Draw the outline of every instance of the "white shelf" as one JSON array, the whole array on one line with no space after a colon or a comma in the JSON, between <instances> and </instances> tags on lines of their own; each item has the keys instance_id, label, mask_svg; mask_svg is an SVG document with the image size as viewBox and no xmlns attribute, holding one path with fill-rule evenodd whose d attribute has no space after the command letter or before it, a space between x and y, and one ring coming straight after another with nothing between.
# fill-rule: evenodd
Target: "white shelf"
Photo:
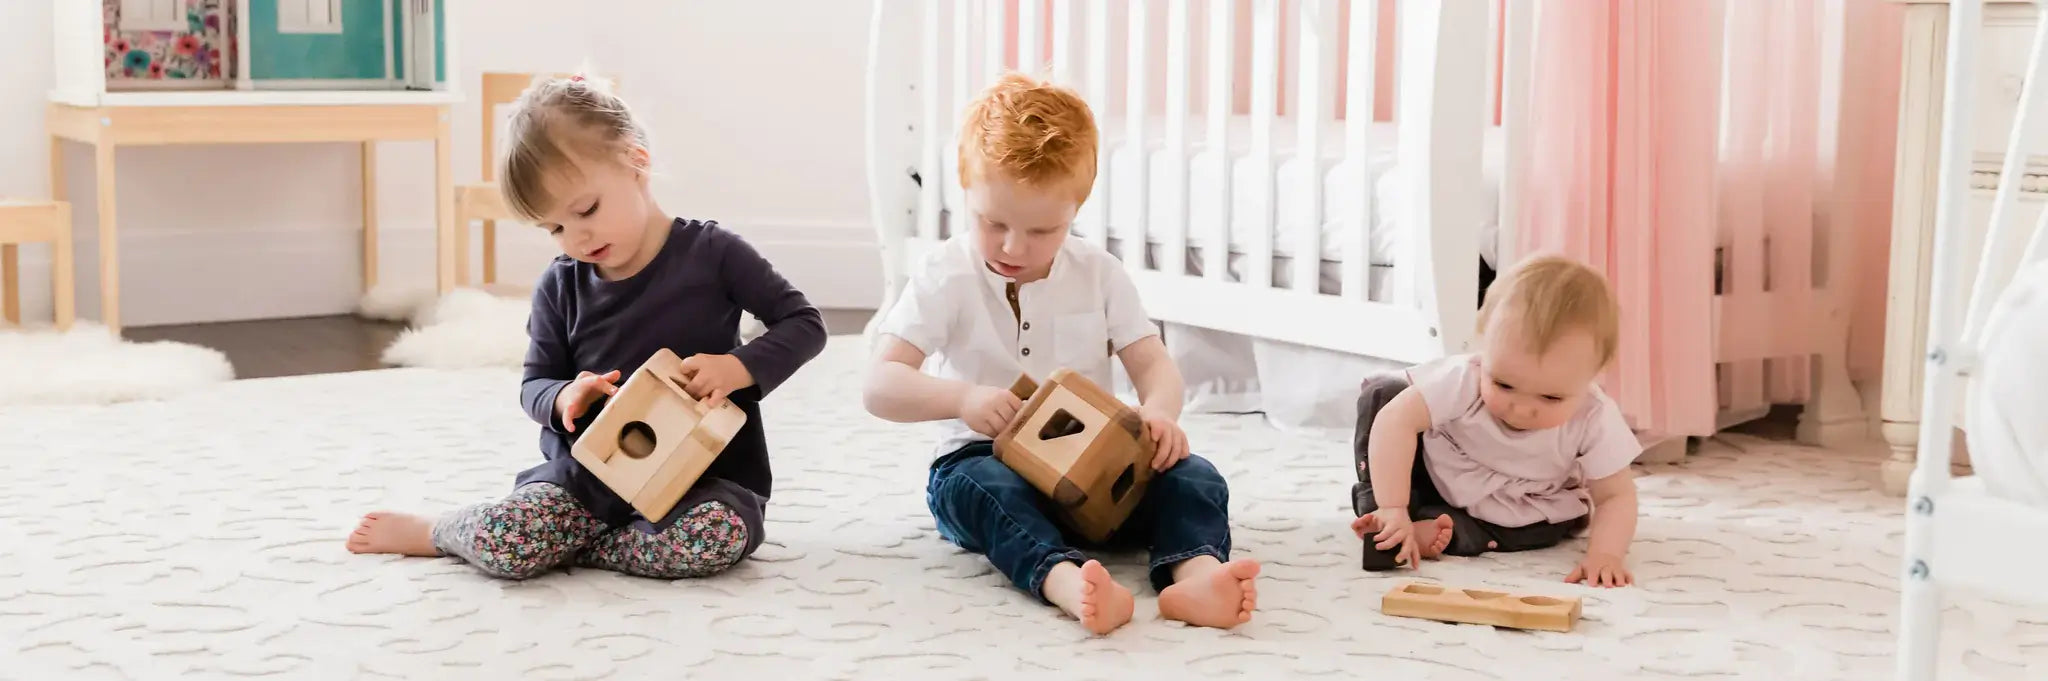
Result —
<instances>
[{"instance_id":1,"label":"white shelf","mask_svg":"<svg viewBox=\"0 0 2048 681\"><path fill-rule=\"evenodd\" d=\"M138 107L243 106L312 106L449 105L461 101L462 93L454 90L428 91L374 91L318 90L285 91L275 90L223 90L194 91L145 91L111 92L98 95L97 101L51 92L50 99L54 102L84 107L109 106Z\"/></svg>"}]
</instances>

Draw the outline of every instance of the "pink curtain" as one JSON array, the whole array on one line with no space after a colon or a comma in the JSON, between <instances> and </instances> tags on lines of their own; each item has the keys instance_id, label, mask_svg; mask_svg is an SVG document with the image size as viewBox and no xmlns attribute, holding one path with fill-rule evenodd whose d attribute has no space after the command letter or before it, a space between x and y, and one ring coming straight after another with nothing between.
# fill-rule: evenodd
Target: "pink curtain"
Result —
<instances>
[{"instance_id":1,"label":"pink curtain","mask_svg":"<svg viewBox=\"0 0 2048 681\"><path fill-rule=\"evenodd\" d=\"M1529 150L1532 167L1516 173L1524 199L1518 231L1522 253L1553 252L1583 260L1607 274L1620 297L1623 314L1621 353L1602 386L1621 404L1634 427L1667 435L1711 435L1716 405L1711 315L1722 5L1714 0L1533 0L1541 3L1533 52Z\"/></svg>"},{"instance_id":2,"label":"pink curtain","mask_svg":"<svg viewBox=\"0 0 2048 681\"><path fill-rule=\"evenodd\" d=\"M1897 100L1898 8L1855 0L1533 0L1541 4L1534 48L1529 168L1515 174L1525 199L1518 239L1524 252L1557 252L1582 259L1607 273L1621 297L1624 317L1621 357L1604 382L1637 428L1662 435L1710 435L1720 411L1742 412L1806 400L1811 386L1809 352L1844 340L1810 337L1810 321L1830 304L1850 307L1856 336L1880 336ZM1846 272L1815 269L1831 249L1847 249ZM1823 282L1844 299L1828 302L1812 292ZM1856 375L1870 376L1869 361L1858 361ZM1856 344L1859 355L1875 354L1866 344Z\"/></svg>"}]
</instances>

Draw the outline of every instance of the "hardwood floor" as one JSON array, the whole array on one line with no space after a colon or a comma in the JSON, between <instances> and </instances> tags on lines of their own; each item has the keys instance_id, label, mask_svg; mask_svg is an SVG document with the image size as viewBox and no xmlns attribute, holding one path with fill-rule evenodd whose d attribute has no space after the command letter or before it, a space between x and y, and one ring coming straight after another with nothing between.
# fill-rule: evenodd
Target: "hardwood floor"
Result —
<instances>
[{"instance_id":1,"label":"hardwood floor","mask_svg":"<svg viewBox=\"0 0 2048 681\"><path fill-rule=\"evenodd\" d=\"M344 372L388 368L378 358L404 328L402 324L345 316L336 316L128 328L123 331L124 338L137 342L176 341L217 349L226 354L238 378L258 378ZM872 310L824 310L828 334L858 334L873 315Z\"/></svg>"},{"instance_id":2,"label":"hardwood floor","mask_svg":"<svg viewBox=\"0 0 2048 681\"><path fill-rule=\"evenodd\" d=\"M369 320L351 316L335 316L130 328L123 330L123 338L135 341L173 341L213 348L226 354L238 378L256 378L345 372L385 367L377 358L404 328L401 324Z\"/></svg>"}]
</instances>

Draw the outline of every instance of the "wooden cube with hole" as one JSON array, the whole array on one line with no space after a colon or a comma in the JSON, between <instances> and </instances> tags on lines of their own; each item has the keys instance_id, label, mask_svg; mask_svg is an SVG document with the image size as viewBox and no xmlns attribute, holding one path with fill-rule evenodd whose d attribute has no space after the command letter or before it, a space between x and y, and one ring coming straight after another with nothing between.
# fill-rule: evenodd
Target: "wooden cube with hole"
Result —
<instances>
[{"instance_id":1,"label":"wooden cube with hole","mask_svg":"<svg viewBox=\"0 0 2048 681\"><path fill-rule=\"evenodd\" d=\"M663 519L728 444L747 420L746 413L729 402L713 410L688 394L684 387L687 381L678 356L663 348L629 376L572 448L572 456L649 521Z\"/></svg>"},{"instance_id":2,"label":"wooden cube with hole","mask_svg":"<svg viewBox=\"0 0 2048 681\"><path fill-rule=\"evenodd\" d=\"M1489 625L1507 628L1570 632L1583 612L1580 598L1521 594L1475 589L1462 589L1415 581L1402 581L1382 597L1382 613L1386 615L1429 619L1447 622Z\"/></svg>"},{"instance_id":3,"label":"wooden cube with hole","mask_svg":"<svg viewBox=\"0 0 2048 681\"><path fill-rule=\"evenodd\" d=\"M1103 542L1132 514L1154 473L1149 465L1157 446L1146 437L1138 413L1074 370L1060 369L1041 386L1025 375L1011 389L1026 403L992 445L997 458L1053 501L1068 529L1093 542Z\"/></svg>"}]
</instances>

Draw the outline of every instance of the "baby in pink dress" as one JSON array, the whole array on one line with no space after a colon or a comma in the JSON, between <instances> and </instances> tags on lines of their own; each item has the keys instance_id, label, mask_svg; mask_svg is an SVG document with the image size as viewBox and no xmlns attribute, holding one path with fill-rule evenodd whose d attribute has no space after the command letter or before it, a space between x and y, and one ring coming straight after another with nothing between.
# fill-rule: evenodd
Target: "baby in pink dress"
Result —
<instances>
[{"instance_id":1,"label":"baby in pink dress","mask_svg":"<svg viewBox=\"0 0 2048 681\"><path fill-rule=\"evenodd\" d=\"M1590 527L1587 553L1566 580L1601 586L1625 586L1633 582L1625 561L1637 519L1636 491L1629 465L1642 450L1617 405L1594 383L1616 352L1618 306L1603 276L1583 265L1558 257L1539 257L1510 269L1490 288L1480 312L1481 348L1478 353L1450 356L1392 375L1370 377L1363 383L1353 447L1359 480L1353 487L1354 531L1366 541L1364 567L1372 571L1414 565L1422 558L1550 548Z\"/></svg>"}]
</instances>

